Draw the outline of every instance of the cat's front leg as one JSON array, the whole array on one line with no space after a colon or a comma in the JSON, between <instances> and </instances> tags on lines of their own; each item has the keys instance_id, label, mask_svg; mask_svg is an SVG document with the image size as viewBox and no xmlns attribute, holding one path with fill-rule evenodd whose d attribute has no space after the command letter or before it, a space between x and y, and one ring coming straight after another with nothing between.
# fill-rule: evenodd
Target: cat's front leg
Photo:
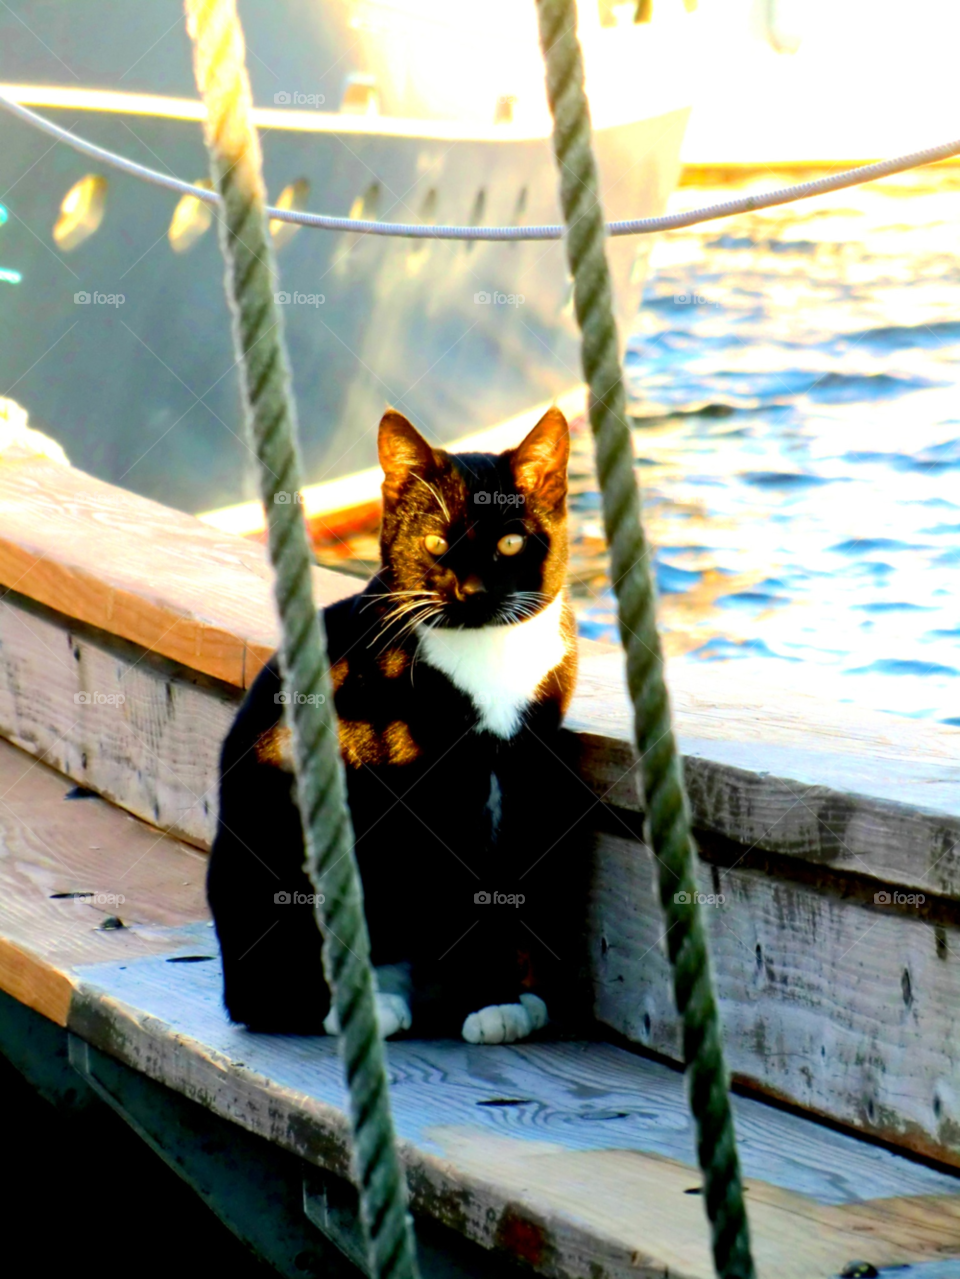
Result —
<instances>
[{"instance_id":1,"label":"cat's front leg","mask_svg":"<svg viewBox=\"0 0 960 1279\"><path fill-rule=\"evenodd\" d=\"M546 1004L537 995L526 993L521 995L518 1003L490 1005L468 1015L463 1024L461 1034L466 1042L474 1044L495 1044L516 1042L524 1039L547 1024L548 1012Z\"/></svg>"},{"instance_id":2,"label":"cat's front leg","mask_svg":"<svg viewBox=\"0 0 960 1279\"><path fill-rule=\"evenodd\" d=\"M410 992L410 966L405 963L377 967L374 971L376 1015L381 1036L384 1040L412 1027L412 1017L409 1000ZM336 1008L332 1007L323 1022L325 1033L334 1036L341 1034Z\"/></svg>"}]
</instances>

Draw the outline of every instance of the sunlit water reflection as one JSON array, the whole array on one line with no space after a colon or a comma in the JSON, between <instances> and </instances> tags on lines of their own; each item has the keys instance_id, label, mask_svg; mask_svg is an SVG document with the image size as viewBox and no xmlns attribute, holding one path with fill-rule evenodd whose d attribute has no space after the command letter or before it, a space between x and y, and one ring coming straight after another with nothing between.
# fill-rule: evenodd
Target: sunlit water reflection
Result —
<instances>
[{"instance_id":1,"label":"sunlit water reflection","mask_svg":"<svg viewBox=\"0 0 960 1279\"><path fill-rule=\"evenodd\" d=\"M681 661L724 664L878 710L960 723L960 180L950 172L913 174L819 200L670 234L653 247L649 283L626 358L639 473L659 592L665 649ZM582 634L616 638L589 439L581 436L574 447L573 580ZM677 191L671 208L685 208L729 198L730 186ZM767 174L756 189L780 184Z\"/></svg>"}]
</instances>

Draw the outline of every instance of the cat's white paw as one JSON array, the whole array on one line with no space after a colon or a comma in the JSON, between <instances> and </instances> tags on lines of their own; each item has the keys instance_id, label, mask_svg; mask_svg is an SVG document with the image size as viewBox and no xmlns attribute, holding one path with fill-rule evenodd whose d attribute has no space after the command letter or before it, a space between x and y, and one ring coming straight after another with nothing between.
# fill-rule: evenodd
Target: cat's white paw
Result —
<instances>
[{"instance_id":1,"label":"cat's white paw","mask_svg":"<svg viewBox=\"0 0 960 1279\"><path fill-rule=\"evenodd\" d=\"M402 1030L409 1030L412 1024L412 1014L406 1000L400 995L377 991L375 995L376 1013L381 1037L386 1039ZM332 1007L323 1024L326 1035L337 1036L341 1033L336 1009Z\"/></svg>"},{"instance_id":2,"label":"cat's white paw","mask_svg":"<svg viewBox=\"0 0 960 1279\"><path fill-rule=\"evenodd\" d=\"M510 1043L524 1039L547 1023L548 1017L547 1008L543 1000L533 994L523 994L517 1004L491 1005L471 1014L465 1019L462 1029L462 1037L466 1042L476 1044L489 1044Z\"/></svg>"},{"instance_id":3,"label":"cat's white paw","mask_svg":"<svg viewBox=\"0 0 960 1279\"><path fill-rule=\"evenodd\" d=\"M541 1029L550 1021L547 1006L539 996L531 993L525 993L520 996L520 1002L526 1010L531 1019L533 1031Z\"/></svg>"},{"instance_id":4,"label":"cat's white paw","mask_svg":"<svg viewBox=\"0 0 960 1279\"><path fill-rule=\"evenodd\" d=\"M403 995L377 992L376 997L376 1005L378 1022L382 1038L388 1038L401 1031L409 1030L412 1025L412 1013Z\"/></svg>"}]
</instances>

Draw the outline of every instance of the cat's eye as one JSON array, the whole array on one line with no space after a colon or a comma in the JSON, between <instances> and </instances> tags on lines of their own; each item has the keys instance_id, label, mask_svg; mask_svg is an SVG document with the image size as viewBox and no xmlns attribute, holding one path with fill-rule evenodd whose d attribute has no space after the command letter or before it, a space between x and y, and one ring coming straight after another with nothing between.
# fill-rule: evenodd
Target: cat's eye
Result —
<instances>
[{"instance_id":1,"label":"cat's eye","mask_svg":"<svg viewBox=\"0 0 960 1279\"><path fill-rule=\"evenodd\" d=\"M497 542L497 548L500 553L505 556L513 556L519 553L525 545L526 539L523 535L515 533L505 535Z\"/></svg>"},{"instance_id":2,"label":"cat's eye","mask_svg":"<svg viewBox=\"0 0 960 1279\"><path fill-rule=\"evenodd\" d=\"M423 544L426 550L431 554L435 556L441 556L449 550L448 542L440 536L431 534L424 537Z\"/></svg>"}]
</instances>

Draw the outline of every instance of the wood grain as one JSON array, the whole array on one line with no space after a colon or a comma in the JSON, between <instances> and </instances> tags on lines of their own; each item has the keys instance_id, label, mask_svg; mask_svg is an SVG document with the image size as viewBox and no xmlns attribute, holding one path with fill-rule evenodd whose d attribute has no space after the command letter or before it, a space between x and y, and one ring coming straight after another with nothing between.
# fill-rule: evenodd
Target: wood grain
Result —
<instances>
[{"instance_id":1,"label":"wood grain","mask_svg":"<svg viewBox=\"0 0 960 1279\"><path fill-rule=\"evenodd\" d=\"M933 894L960 898L960 728L859 711L739 676L729 668L695 667L689 661L667 670L675 721L695 826L740 843ZM577 691L566 722L582 739L582 772L597 794L618 807L639 812L642 807L621 654L583 645Z\"/></svg>"},{"instance_id":2,"label":"wood grain","mask_svg":"<svg viewBox=\"0 0 960 1279\"><path fill-rule=\"evenodd\" d=\"M240 692L227 686L199 687L192 672L76 624L68 629L55 614L10 595L0 603L0 734L73 779L156 826L207 849L217 828L219 750L238 706Z\"/></svg>"},{"instance_id":3,"label":"wood grain","mask_svg":"<svg viewBox=\"0 0 960 1279\"><path fill-rule=\"evenodd\" d=\"M166 930L173 926L197 924L207 950L215 939L205 925L208 918L203 891L206 859L198 852L166 837L99 798L67 799L73 783L5 742L0 742L0 987L25 1004L64 1025L73 984L73 964L126 959L171 949ZM118 917L125 926L117 930L100 927L108 916Z\"/></svg>"},{"instance_id":4,"label":"wood grain","mask_svg":"<svg viewBox=\"0 0 960 1279\"><path fill-rule=\"evenodd\" d=\"M343 1175L350 1164L339 1056L334 1041L251 1035L227 1022L220 1004L219 966L202 903L202 856L98 799L66 799L70 783L10 745L0 746L0 985L114 1056L252 1131ZM416 1210L433 1215L487 1247L523 1258L545 1275L579 1277L677 1274L703 1279L710 1274L700 1197L686 1193L698 1185L681 1075L604 1044L532 1044L493 1050L457 1043L408 1043L388 1048L394 1110ZM943 1194L956 1195L960 1182L799 1118L738 1097L735 1102L761 1277L796 1279L830 1275L868 1242L873 1260L892 1263L960 1252L957 1213L937 1210ZM122 930L99 929L105 904L54 896L55 892L124 892ZM896 1212L885 1213L875 1197L896 1193ZM858 1200L872 1198L858 1216Z\"/></svg>"},{"instance_id":5,"label":"wood grain","mask_svg":"<svg viewBox=\"0 0 960 1279\"><path fill-rule=\"evenodd\" d=\"M690 1140L681 1075L605 1044L534 1044L490 1050L454 1043L399 1042L388 1045L393 1110L415 1210L432 1214L480 1243L526 1259L539 1273L554 1276L688 1276L705 1279L711 1274L706 1229L690 1145L686 1160L659 1153L675 1122ZM159 956L127 964L82 966L70 1023L75 1032L138 1069L293 1152L342 1174L348 1161L339 1057L332 1041L250 1035L226 1023L216 997L218 973L209 965L166 966ZM742 1147L758 1266L762 1279L812 1279L835 1275L846 1261L865 1252L879 1265L960 1253L960 1215L953 1209L960 1182L755 1102L737 1099L737 1121L753 1136ZM883 1199L862 1202L859 1195L881 1185L901 1193L887 1218ZM803 1152L798 1161L775 1157L793 1147ZM795 1189L797 1179L827 1202ZM776 1182L756 1176L758 1168L771 1173Z\"/></svg>"},{"instance_id":6,"label":"wood grain","mask_svg":"<svg viewBox=\"0 0 960 1279\"><path fill-rule=\"evenodd\" d=\"M960 930L884 904L864 905L804 884L778 881L757 870L700 865L699 886L704 896L723 894L723 904L704 906L730 1071L766 1092L923 1154L960 1166L960 1047L954 1034L960 994ZM674 1006L661 914L653 883L654 863L648 848L633 839L601 834L597 841L589 939L597 1016L625 1036L680 1061L681 1037Z\"/></svg>"},{"instance_id":7,"label":"wood grain","mask_svg":"<svg viewBox=\"0 0 960 1279\"><path fill-rule=\"evenodd\" d=\"M263 546L218 532L199 520L50 461L0 463L0 583L61 613L117 635L193 669L245 688L276 646L277 632L270 591L270 573ZM356 589L350 579L315 568L314 591L319 604L330 603Z\"/></svg>"}]
</instances>

